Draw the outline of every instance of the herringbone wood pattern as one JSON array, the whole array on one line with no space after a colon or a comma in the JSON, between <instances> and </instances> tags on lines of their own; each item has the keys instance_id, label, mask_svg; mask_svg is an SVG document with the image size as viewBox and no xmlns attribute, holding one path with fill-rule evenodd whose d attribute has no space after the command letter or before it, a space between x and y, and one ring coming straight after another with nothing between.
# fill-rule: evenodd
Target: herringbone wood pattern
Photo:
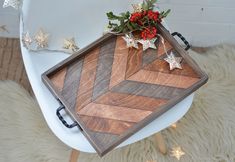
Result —
<instances>
[{"instance_id":1,"label":"herringbone wood pattern","mask_svg":"<svg viewBox=\"0 0 235 162\"><path fill-rule=\"evenodd\" d=\"M186 62L182 61L183 70L176 69L170 72L169 65L162 59L166 56L161 44L157 42L158 47L157 50L151 49L144 51L141 49L128 49L124 40L120 36L111 38L109 41L104 42L101 46L97 47L81 58L49 77L53 84L64 99L77 114L83 124L88 128L89 134L94 139L105 149L111 143L125 132L150 115L160 107L181 94L201 79L198 75ZM175 52L170 44L166 42L166 50Z\"/></svg>"}]
</instances>

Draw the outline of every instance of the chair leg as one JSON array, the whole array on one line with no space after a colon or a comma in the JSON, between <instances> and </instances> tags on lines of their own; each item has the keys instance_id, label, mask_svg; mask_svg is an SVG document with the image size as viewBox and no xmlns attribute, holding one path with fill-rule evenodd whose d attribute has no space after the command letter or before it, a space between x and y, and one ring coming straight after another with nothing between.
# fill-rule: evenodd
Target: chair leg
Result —
<instances>
[{"instance_id":1,"label":"chair leg","mask_svg":"<svg viewBox=\"0 0 235 162\"><path fill-rule=\"evenodd\" d=\"M161 133L162 132L159 132L154 135L155 136L155 140L157 144L156 148L157 146L159 150L162 154L166 154L167 153L167 149L164 138L163 137Z\"/></svg>"},{"instance_id":2,"label":"chair leg","mask_svg":"<svg viewBox=\"0 0 235 162\"><path fill-rule=\"evenodd\" d=\"M78 162L79 153L80 153L78 150L72 149L70 157L70 161L68 162Z\"/></svg>"}]
</instances>

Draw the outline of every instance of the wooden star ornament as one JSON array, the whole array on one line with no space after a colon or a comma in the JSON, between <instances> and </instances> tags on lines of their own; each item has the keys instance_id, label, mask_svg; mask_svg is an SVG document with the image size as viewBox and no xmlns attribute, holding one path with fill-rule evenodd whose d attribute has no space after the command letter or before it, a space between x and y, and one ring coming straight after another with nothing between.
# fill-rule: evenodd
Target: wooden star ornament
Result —
<instances>
[{"instance_id":1,"label":"wooden star ornament","mask_svg":"<svg viewBox=\"0 0 235 162\"><path fill-rule=\"evenodd\" d=\"M182 67L180 63L182 61L182 57L175 57L175 56L172 51L166 58L163 59L167 62L168 62L170 69L171 70L173 70L177 68L178 69L182 69Z\"/></svg>"},{"instance_id":2,"label":"wooden star ornament","mask_svg":"<svg viewBox=\"0 0 235 162\"><path fill-rule=\"evenodd\" d=\"M171 152L171 156L177 158L175 159L180 160L180 159L184 154L185 156L185 152L182 151L181 147L178 146L178 147L173 148Z\"/></svg>"},{"instance_id":3,"label":"wooden star ornament","mask_svg":"<svg viewBox=\"0 0 235 162\"><path fill-rule=\"evenodd\" d=\"M157 39L158 38L154 38L150 40L146 40L142 39L137 41L142 44L143 48L143 51L148 50L146 49L151 48L156 49L156 48L155 44L154 44Z\"/></svg>"},{"instance_id":4,"label":"wooden star ornament","mask_svg":"<svg viewBox=\"0 0 235 162\"><path fill-rule=\"evenodd\" d=\"M3 8L10 7L12 7L17 10L20 8L20 0L5 0L3 4Z\"/></svg>"},{"instance_id":5,"label":"wooden star ornament","mask_svg":"<svg viewBox=\"0 0 235 162\"><path fill-rule=\"evenodd\" d=\"M63 48L66 49L72 50L73 52L77 52L79 49L79 47L77 46L74 38L69 38L71 39L64 39L64 44Z\"/></svg>"},{"instance_id":6,"label":"wooden star ornament","mask_svg":"<svg viewBox=\"0 0 235 162\"><path fill-rule=\"evenodd\" d=\"M133 47L137 49L138 49L138 43L131 34L124 34L126 35L122 37L126 42L126 44L128 48Z\"/></svg>"},{"instance_id":7,"label":"wooden star ornament","mask_svg":"<svg viewBox=\"0 0 235 162\"><path fill-rule=\"evenodd\" d=\"M45 33L43 29L40 29L36 34L34 38L37 44L37 48L44 48L48 47L48 44L49 34Z\"/></svg>"}]
</instances>

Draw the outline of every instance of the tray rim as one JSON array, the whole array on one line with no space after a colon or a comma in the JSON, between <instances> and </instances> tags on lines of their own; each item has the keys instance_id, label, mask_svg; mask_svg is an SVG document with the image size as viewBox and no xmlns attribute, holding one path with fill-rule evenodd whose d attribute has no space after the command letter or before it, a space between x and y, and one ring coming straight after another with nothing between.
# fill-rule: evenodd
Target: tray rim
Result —
<instances>
[{"instance_id":1,"label":"tray rim","mask_svg":"<svg viewBox=\"0 0 235 162\"><path fill-rule=\"evenodd\" d=\"M113 149L115 147L132 135L145 126L151 122L156 118L162 114L167 111L179 102L188 96L208 81L208 75L204 72L201 69L196 62L192 59L178 42L171 35L167 29L163 25L159 24L158 29L162 35L172 46L184 59L193 69L199 76L200 80L195 83L183 93L175 98L170 100L164 105L159 107L157 112L155 111L148 116L137 124L130 128L122 134L115 140L110 144L110 147L103 149L101 149L89 134L89 130L85 128L87 127L81 122L81 119L77 116L75 111L70 109L67 103L63 98L63 97L54 86L50 80L49 77L68 65L74 61L83 57L90 51L95 48L100 44L100 43L117 36L109 33L101 37L71 56L57 64L42 74L41 77L43 82L57 100L65 106L66 110L73 120L77 121L81 130L83 134L91 144L99 155L102 156Z\"/></svg>"}]
</instances>

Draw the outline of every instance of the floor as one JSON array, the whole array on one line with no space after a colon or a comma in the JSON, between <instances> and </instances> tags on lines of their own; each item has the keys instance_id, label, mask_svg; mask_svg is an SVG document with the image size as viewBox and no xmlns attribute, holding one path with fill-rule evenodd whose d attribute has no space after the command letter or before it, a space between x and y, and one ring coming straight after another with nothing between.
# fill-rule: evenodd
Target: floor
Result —
<instances>
[{"instance_id":1,"label":"floor","mask_svg":"<svg viewBox=\"0 0 235 162\"><path fill-rule=\"evenodd\" d=\"M19 39L15 38L0 38L0 80L11 80L15 81L20 84L27 90L32 94L31 86L30 85L24 66L21 55Z\"/></svg>"}]
</instances>

